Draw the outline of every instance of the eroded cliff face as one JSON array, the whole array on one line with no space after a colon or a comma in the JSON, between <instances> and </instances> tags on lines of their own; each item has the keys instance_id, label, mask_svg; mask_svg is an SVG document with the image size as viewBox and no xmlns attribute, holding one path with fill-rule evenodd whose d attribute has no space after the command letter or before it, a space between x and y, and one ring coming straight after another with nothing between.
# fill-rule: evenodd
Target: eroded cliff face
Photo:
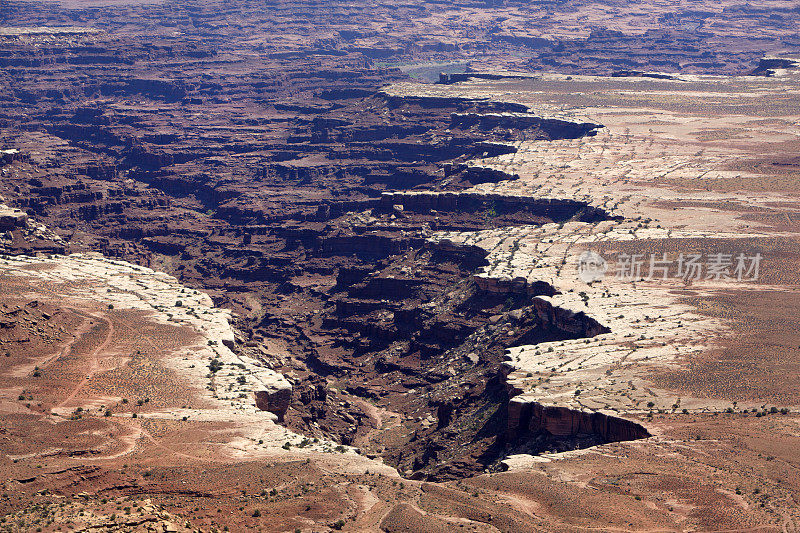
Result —
<instances>
[{"instance_id":1,"label":"eroded cliff face","mask_svg":"<svg viewBox=\"0 0 800 533\"><path fill-rule=\"evenodd\" d=\"M607 328L584 314L564 310L531 293L507 291L503 292L484 291L471 280L465 283L471 293L468 302L504 302L484 311L491 314L484 324L461 342L432 357L426 366L429 372L437 372L445 376L422 391L419 404L437 408L425 424L415 430L409 441L395 451L387 450L390 460L415 479L444 480L490 470L502 469L501 460L510 453L516 453L522 448L532 453L553 449L569 450L605 441L606 436L597 432L601 428L581 427L576 433L550 432L550 427L533 428L528 432L513 433L515 412L513 396L519 392L506 387L503 361L507 347L560 340L585 338L608 332ZM542 438L549 443L549 448L541 445ZM545 294L553 289L544 287Z\"/></svg>"},{"instance_id":2,"label":"eroded cliff face","mask_svg":"<svg viewBox=\"0 0 800 533\"><path fill-rule=\"evenodd\" d=\"M536 449L531 449L530 442L544 436L545 446L553 446L556 450L569 439L597 439L598 443L616 442L646 438L652 435L639 423L621 417L601 412L575 409L554 405L544 405L535 401L513 398L509 401L506 438L509 446L523 448L529 453L535 453Z\"/></svg>"},{"instance_id":3,"label":"eroded cliff face","mask_svg":"<svg viewBox=\"0 0 800 533\"><path fill-rule=\"evenodd\" d=\"M505 426L510 395L503 382L505 350L515 345L590 337L609 330L584 314L562 309L537 296L554 294L554 289L545 283L523 284L474 277L475 270L486 264L485 249L439 241L384 258L374 267L339 268L328 307L321 309L312 325L293 323L305 340L301 343L306 366L286 418L289 427L313 436L329 436L362 449L367 455L380 455L408 475L423 479L449 479L495 468L510 449ZM394 426L376 418L369 404L399 415ZM274 325L270 321L262 326L276 336L287 325L286 320ZM320 373L348 393L325 389ZM568 450L580 444L571 438ZM290 365L296 374L301 369Z\"/></svg>"},{"instance_id":4,"label":"eroded cliff face","mask_svg":"<svg viewBox=\"0 0 800 533\"><path fill-rule=\"evenodd\" d=\"M559 405L551 400L538 400L522 394L522 390L505 379L514 370L514 366L505 361L499 368L499 377L508 395L506 425L500 436L508 454L512 451L535 454L545 451L565 451L579 447L584 447L590 443L596 444L640 439L650 437L650 432L640 423L608 412L577 408ZM542 323L549 323L559 330L570 333L571 338L589 338L611 331L583 313L577 313L554 305L537 297L532 309ZM493 279L476 277L490 284ZM511 292L509 287L503 292Z\"/></svg>"},{"instance_id":5,"label":"eroded cliff face","mask_svg":"<svg viewBox=\"0 0 800 533\"><path fill-rule=\"evenodd\" d=\"M563 284L562 270L575 245L677 233L615 215L651 216L642 211L640 177L686 176L710 160L690 155L701 147L711 153L763 139L794 138L783 109L738 137L739 108L715 142L677 142L660 145L662 126L683 120L668 135L673 141L694 135L667 96L683 85L692 103L714 109L720 97L699 98L700 79L656 72L781 75L797 65L789 58L768 58L751 71L760 54L797 49L797 8L786 0L766 7L735 3L707 10L686 9L683 4L618 2L599 10L590 2L377 2L214 0L155 2L36 2L4 0L0 18L0 191L14 216L0 219L0 250L11 255L96 250L108 257L90 262L119 282L117 257L175 275L159 314L200 324L216 309L204 297L199 317L174 304L186 286L208 291L217 305L235 311L236 328L170 363L216 401L203 408L178 400L172 388L153 386L171 408L163 430L133 441L170 468L112 475L99 485L103 467L83 466L47 474L51 460L23 459L13 468L39 478L8 486L38 504L18 513L20 498L0 498L0 512L15 512L9 523L34 523L55 487L74 494L91 490L108 516L136 490L164 494L184 509L201 509L212 494L221 508L185 512L195 529L241 528L286 530L331 528L341 509L362 513L349 529L401 529L412 520L424 530L458 524L504 530L553 530L574 523L573 507L546 523L542 494L575 497L597 529L710 529L698 516L722 516L718 464L696 459L714 448L660 442L660 475L638 504L605 475L621 457L610 448L578 467L598 481L589 488L557 480L545 485L520 476L480 476L467 494L462 484L404 483L387 466L338 450L316 464L291 460L298 444L308 454L315 438L331 438L322 449L351 444L415 479L448 480L500 469L507 454L565 451L649 434L610 409L654 402L654 412L677 404L621 377L654 353L670 362L695 350L701 327L684 322L687 306L658 309L646 292L608 295ZM99 317L111 314L105 303L139 305L153 286L148 270L140 286L98 295L92 302ZM280 464L214 464L222 428L243 421L229 447L236 461L268 454ZM714 486L679 482L671 496L662 493L672 465L692 478L714 477ZM617 505L641 508L642 521L627 513L599 524L595 510ZM118 528L117 519L84 520L80 505L66 505L79 527ZM24 328L5 315L0 328L27 336L46 317L32 312ZM731 517L770 504L729 494ZM62 430L65 453L95 453L86 441ZM652 465L651 446L629 446L645 459L623 456L630 469ZM762 476L763 498L789 498L772 476ZM773 217L759 191L744 217ZM414 75L433 82L441 67L441 85L407 84L403 94L390 88ZM570 115L571 108L614 108L595 120ZM265 479L282 480L279 497L263 494ZM630 109L654 114L629 121L633 134L621 134ZM521 482L529 493L508 500L507 483ZM146 505L123 518L132 522L164 505ZM563 75L507 76L508 71L557 71ZM171 353L173 337L165 334L156 359ZM610 190L630 179L631 201ZM707 116L696 116L705 136L716 137ZM36 422L57 434L44 407ZM186 448L185 442L209 437L214 445ZM22 409L12 388L10 421ZM629 82L622 93L608 92L613 80ZM187 455L197 452L205 463L187 467ZM95 409L87 423L111 423ZM775 96L775 86L760 86L766 102ZM173 429L185 423L192 428L189 440ZM527 104L491 100L520 98L539 95ZM490 97L478 86L489 80L496 86ZM611 16L623 31L602 30ZM117 414L137 411L119 402ZM619 76L591 80L582 73ZM332 463L348 471L331 477ZM630 312L641 322L627 330ZM59 271L68 280L81 268ZM660 94L641 99L649 86ZM97 442L101 432L80 433ZM639 138L651 126L651 143ZM10 444L23 435L9 429ZM724 529L753 528L752 521Z\"/></svg>"},{"instance_id":6,"label":"eroded cliff face","mask_svg":"<svg viewBox=\"0 0 800 533\"><path fill-rule=\"evenodd\" d=\"M567 199L540 198L469 192L388 192L381 195L380 206L387 210L389 206L401 205L405 210L422 213L439 212L448 212L471 213L483 211L489 211L493 217L507 215L511 217L520 217L526 214L532 217L539 217L557 222L576 220L588 222L604 220L610 217L603 210L579 201ZM467 172L478 172L474 167L466 167ZM514 176L504 176L504 180ZM483 183L479 178L475 183ZM505 218L506 225L511 225Z\"/></svg>"},{"instance_id":7,"label":"eroded cliff face","mask_svg":"<svg viewBox=\"0 0 800 533\"><path fill-rule=\"evenodd\" d=\"M588 316L561 309L536 296L556 293L547 283L475 275L488 264L484 249L428 239L436 231L475 231L499 227L609 218L604 211L577 201L458 192L467 185L514 177L494 174L464 163L476 154L514 152L510 140L525 138L545 139L592 133L598 125L555 126L528 119L452 120L455 110L491 112L496 104L457 99L434 102L374 97L348 102L307 122L299 121L279 161L259 166L254 175L258 188L244 189L208 172L186 173L181 164L168 157L158 164L135 147L122 165L132 165L124 189L98 188L95 183L68 187L37 183L29 206L45 218L77 204L78 219L93 224L107 223L105 251L174 267L180 277L216 291L217 300L241 313L239 351L265 361L269 368L292 378L292 387L255 389L254 403L297 432L359 447L365 454L381 456L408 476L442 481L500 467L498 462L529 433L539 442L545 430L520 432L510 441L507 421L511 409L501 370L506 347L593 336L606 329ZM547 434L566 449L604 441L608 434L584 424L580 435ZM184 208L185 223L148 224L150 213ZM300 137L324 155L304 156L295 149ZM375 410L397 413L397 424L388 426ZM389 184L428 188L416 191L384 191ZM189 212L191 204L210 211L205 219ZM113 180L114 172L97 172L98 179ZM345 119L343 105L359 116ZM331 187L322 197L314 197L319 187ZM414 116L414 128L404 126L409 116ZM268 347L277 343L285 348L277 353Z\"/></svg>"},{"instance_id":8,"label":"eroded cliff face","mask_svg":"<svg viewBox=\"0 0 800 533\"><path fill-rule=\"evenodd\" d=\"M566 452L614 442L627 441L647 438L653 435L641 424L612 413L578 409L559 405L547 405L532 399L512 398L508 404L507 429L500 439L503 443L501 459L492 466L500 471L508 467L503 458L519 454L537 455Z\"/></svg>"},{"instance_id":9,"label":"eroded cliff face","mask_svg":"<svg viewBox=\"0 0 800 533\"><path fill-rule=\"evenodd\" d=\"M27 227L28 215L19 209L10 208L0 203L0 231L8 232L20 228Z\"/></svg>"},{"instance_id":10,"label":"eroded cliff face","mask_svg":"<svg viewBox=\"0 0 800 533\"><path fill-rule=\"evenodd\" d=\"M291 402L293 391L291 387L285 387L281 388L270 388L266 390L259 390L255 391L255 398L256 406L263 411L267 411L276 415L278 422L283 422L287 410Z\"/></svg>"},{"instance_id":11,"label":"eroded cliff face","mask_svg":"<svg viewBox=\"0 0 800 533\"><path fill-rule=\"evenodd\" d=\"M275 414L286 426L311 436L329 438L383 457L409 477L447 479L495 468L509 448L506 430L510 395L503 385L502 364L507 347L597 335L604 327L583 314L565 311L540 298L558 292L549 283L479 275L488 264L485 249L429 238L440 231L478 231L506 227L609 219L606 211L577 200L463 192L474 185L516 180L516 175L474 164L474 159L515 153L520 141L551 141L593 136L603 126L587 120L539 116L523 105L457 97L394 96L378 87L404 77L398 70L375 68L370 49L330 52L342 43L315 44L311 50L273 50L245 60L245 70L208 68L237 55L214 30L201 25L189 31L210 34L203 44L115 40L106 34L80 33L69 36L70 53L13 41L3 57L16 66L15 81L26 88L45 65L74 61L95 84L85 88L82 78L61 74L32 90L10 89L12 100L32 106L28 129L11 136L29 152L2 159L13 195L9 202L56 229L74 249L92 249L172 273L184 283L201 287L238 316L235 350L290 378L291 387L257 387L248 395L259 409ZM18 227L6 251L63 250L27 239ZM136 61L150 65L153 75L127 72ZM2 107L2 121L18 120L13 107Z\"/></svg>"}]
</instances>

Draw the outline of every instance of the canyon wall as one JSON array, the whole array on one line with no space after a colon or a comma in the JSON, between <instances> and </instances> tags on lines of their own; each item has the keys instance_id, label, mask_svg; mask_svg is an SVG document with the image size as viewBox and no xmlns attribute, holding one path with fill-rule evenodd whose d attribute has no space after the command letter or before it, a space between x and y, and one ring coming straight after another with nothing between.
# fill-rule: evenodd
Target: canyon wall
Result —
<instances>
[{"instance_id":1,"label":"canyon wall","mask_svg":"<svg viewBox=\"0 0 800 533\"><path fill-rule=\"evenodd\" d=\"M599 411L579 410L561 406L547 405L521 397L510 399L508 407L508 419L505 438L512 442L543 431L555 437L574 437L582 435L595 435L601 438L603 442L612 442L641 439L652 436L645 427L638 423L618 416Z\"/></svg>"}]
</instances>

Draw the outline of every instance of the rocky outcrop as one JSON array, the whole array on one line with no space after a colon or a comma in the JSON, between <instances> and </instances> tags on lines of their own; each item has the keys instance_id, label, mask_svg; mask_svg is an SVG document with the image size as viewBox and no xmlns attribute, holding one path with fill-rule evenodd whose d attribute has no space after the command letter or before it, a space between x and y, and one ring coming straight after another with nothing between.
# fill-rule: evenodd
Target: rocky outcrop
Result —
<instances>
[{"instance_id":1,"label":"rocky outcrop","mask_svg":"<svg viewBox=\"0 0 800 533\"><path fill-rule=\"evenodd\" d=\"M508 43L514 45L523 46L527 48L539 49L549 47L555 44L553 40L540 37L534 37L522 35L518 35L511 33L499 33L492 35L492 41Z\"/></svg>"},{"instance_id":2,"label":"rocky outcrop","mask_svg":"<svg viewBox=\"0 0 800 533\"><path fill-rule=\"evenodd\" d=\"M515 174L510 174L500 170L489 168L472 166L465 163L452 165L448 164L443 165L443 169L446 177L458 175L473 184L492 183L497 183L503 181L510 181L519 179L519 175ZM488 157L510 152L504 150L502 145L495 144L491 148L487 147L485 153ZM482 143L486 145L489 143Z\"/></svg>"},{"instance_id":3,"label":"rocky outcrop","mask_svg":"<svg viewBox=\"0 0 800 533\"><path fill-rule=\"evenodd\" d=\"M550 296L556 293L554 288L546 282L538 281L529 282L527 278L523 277L500 277L498 278L475 275L473 279L480 290L488 293L509 294L517 294L533 296L544 295Z\"/></svg>"},{"instance_id":4,"label":"rocky outcrop","mask_svg":"<svg viewBox=\"0 0 800 533\"><path fill-rule=\"evenodd\" d=\"M15 161L23 159L23 155L16 149L7 149L3 150L0 150L0 167L11 163Z\"/></svg>"},{"instance_id":5,"label":"rocky outcrop","mask_svg":"<svg viewBox=\"0 0 800 533\"><path fill-rule=\"evenodd\" d=\"M488 254L486 250L478 246L471 245L457 244L448 239L442 239L434 241L426 241L425 247L435 252L438 257L445 261L453 261L464 266L466 268L473 269L488 265L486 258Z\"/></svg>"},{"instance_id":6,"label":"rocky outcrop","mask_svg":"<svg viewBox=\"0 0 800 533\"><path fill-rule=\"evenodd\" d=\"M26 226L28 222L28 215L24 212L18 209L11 208L3 204L0 204L0 231L8 231Z\"/></svg>"},{"instance_id":7,"label":"rocky outcrop","mask_svg":"<svg viewBox=\"0 0 800 533\"><path fill-rule=\"evenodd\" d=\"M451 115L451 123L453 127L467 128L477 126L485 130L491 130L497 128L511 128L520 130L535 129L540 129L551 139L572 139L595 134L597 129L602 128L602 124L551 118L545 118L529 113L455 113Z\"/></svg>"},{"instance_id":8,"label":"rocky outcrop","mask_svg":"<svg viewBox=\"0 0 800 533\"><path fill-rule=\"evenodd\" d=\"M282 422L292 400L292 387L288 383L274 385L262 390L258 390L254 392L256 405L260 410L270 412L276 415L279 422Z\"/></svg>"},{"instance_id":9,"label":"rocky outcrop","mask_svg":"<svg viewBox=\"0 0 800 533\"><path fill-rule=\"evenodd\" d=\"M642 425L627 419L602 412L574 409L562 406L547 405L520 397L509 400L506 438L510 443L543 432L551 436L560 437L597 436L604 442L614 442L646 438L652 435Z\"/></svg>"},{"instance_id":10,"label":"rocky outcrop","mask_svg":"<svg viewBox=\"0 0 800 533\"><path fill-rule=\"evenodd\" d=\"M751 73L751 75L762 76L773 76L777 73L784 70L800 68L800 58L778 57L765 57L760 60L758 65Z\"/></svg>"},{"instance_id":11,"label":"rocky outcrop","mask_svg":"<svg viewBox=\"0 0 800 533\"><path fill-rule=\"evenodd\" d=\"M612 77L637 77L670 80L680 80L680 78L675 75L657 72L645 72L637 70L620 70L611 74Z\"/></svg>"},{"instance_id":12,"label":"rocky outcrop","mask_svg":"<svg viewBox=\"0 0 800 533\"><path fill-rule=\"evenodd\" d=\"M419 106L425 109L454 107L459 108L475 105L479 103L467 98L451 97L424 96L410 95L398 96L384 91L380 91L376 94L386 100L390 105L398 107L409 104ZM528 112L528 107L522 104L507 102L499 102L480 102L482 110L489 112ZM499 76L491 79L500 79L504 76ZM451 76L461 76L458 73ZM472 77L473 73L467 76Z\"/></svg>"},{"instance_id":13,"label":"rocky outcrop","mask_svg":"<svg viewBox=\"0 0 800 533\"><path fill-rule=\"evenodd\" d=\"M439 78L439 84L451 84L466 81L472 78L477 79L491 80L512 79L523 79L527 76L517 75L502 74L483 72L467 72L463 73L440 73Z\"/></svg>"},{"instance_id":14,"label":"rocky outcrop","mask_svg":"<svg viewBox=\"0 0 800 533\"><path fill-rule=\"evenodd\" d=\"M381 194L380 209L390 213L395 205L402 205L405 210L426 213L433 211L453 212L451 211L472 212L483 210L490 210L494 216L506 213L523 211L558 222L576 218L581 221L599 221L608 219L609 215L603 210L575 200L527 197L473 192L389 192Z\"/></svg>"},{"instance_id":15,"label":"rocky outcrop","mask_svg":"<svg viewBox=\"0 0 800 533\"><path fill-rule=\"evenodd\" d=\"M567 406L550 404L528 395L523 395L521 390L508 382L507 377L515 368L510 363L505 362L499 366L498 380L504 387L509 399L506 404L506 426L501 438L506 450L515 449L530 453L538 453L551 447L557 448L566 442L569 449L603 443L648 438L650 434L645 427L638 423L603 411L594 411ZM575 312L553 305L548 298L533 298L527 312L545 329L556 330L572 338L589 338L611 331L583 312ZM484 278L487 288L511 290L514 285L510 280L495 280ZM519 278L516 285L519 291L524 284Z\"/></svg>"}]
</instances>

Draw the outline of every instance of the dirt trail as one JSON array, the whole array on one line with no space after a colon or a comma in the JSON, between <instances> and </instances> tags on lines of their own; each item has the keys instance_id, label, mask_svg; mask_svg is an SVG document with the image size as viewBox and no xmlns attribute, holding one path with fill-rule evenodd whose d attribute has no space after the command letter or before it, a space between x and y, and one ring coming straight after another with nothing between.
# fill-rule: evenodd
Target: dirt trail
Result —
<instances>
[{"instance_id":1,"label":"dirt trail","mask_svg":"<svg viewBox=\"0 0 800 533\"><path fill-rule=\"evenodd\" d=\"M112 321L102 315L87 313L96 320L105 324L107 328L103 342L89 354L90 362L89 367L85 376L80 382L76 384L69 395L56 406L56 408L63 408L74 399L80 390L91 380L95 373L99 370L98 355L108 348L114 336L115 329ZM81 336L86 335L89 331L84 331L79 334ZM69 348L72 349L73 343Z\"/></svg>"}]
</instances>

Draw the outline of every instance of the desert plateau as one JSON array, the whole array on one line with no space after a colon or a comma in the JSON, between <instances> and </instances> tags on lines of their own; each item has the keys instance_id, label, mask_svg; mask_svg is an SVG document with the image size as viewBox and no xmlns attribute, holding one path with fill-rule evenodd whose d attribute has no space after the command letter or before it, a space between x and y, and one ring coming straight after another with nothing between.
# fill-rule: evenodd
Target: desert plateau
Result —
<instances>
[{"instance_id":1,"label":"desert plateau","mask_svg":"<svg viewBox=\"0 0 800 533\"><path fill-rule=\"evenodd\" d=\"M552 532L800 532L800 3L787 0L541 0L379 0L0 0L0 532Z\"/></svg>"}]
</instances>

